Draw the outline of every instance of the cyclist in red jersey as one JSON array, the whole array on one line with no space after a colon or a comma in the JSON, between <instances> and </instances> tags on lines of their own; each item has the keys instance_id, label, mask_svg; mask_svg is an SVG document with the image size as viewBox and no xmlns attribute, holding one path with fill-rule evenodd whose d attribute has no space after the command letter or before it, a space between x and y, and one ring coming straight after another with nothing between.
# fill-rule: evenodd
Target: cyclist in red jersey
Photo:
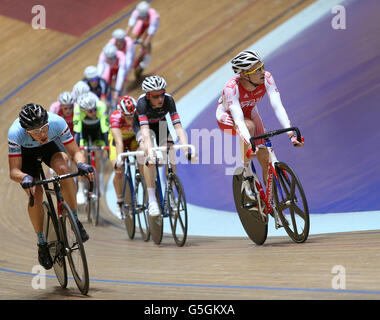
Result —
<instances>
[{"instance_id":1,"label":"cyclist in red jersey","mask_svg":"<svg viewBox=\"0 0 380 320\"><path fill-rule=\"evenodd\" d=\"M245 50L241 52L231 60L232 68L237 75L230 79L224 87L222 95L219 100L216 115L218 126L225 132L234 135L239 134L241 138L241 150L246 176L251 176L252 172L249 164L251 159L256 156L262 168L263 177L265 182L267 176L269 156L267 150L264 145L264 140L256 140L257 145L256 150L252 150L249 137L265 133L264 125L258 111L257 105L264 95L267 93L270 103L278 120L283 128L292 127L289 118L281 100L279 91L270 72L264 70L264 64L257 52ZM298 147L303 146L303 143L298 142L294 133L289 131L288 135L292 143ZM249 188L247 192L253 193Z\"/></svg>"},{"instance_id":2,"label":"cyclist in red jersey","mask_svg":"<svg viewBox=\"0 0 380 320\"><path fill-rule=\"evenodd\" d=\"M138 146L133 129L133 120L136 104L136 100L132 97L127 95L120 98L118 102L117 109L110 115L110 126L109 143L110 149L109 158L115 171L113 183L117 198L116 215L120 218L122 218L121 212L121 208L124 203L124 199L122 193L122 185L124 173L124 162L118 163L117 158L118 154L128 151L137 151ZM128 204L131 206L130 191L127 183L127 188L125 192Z\"/></svg>"},{"instance_id":3,"label":"cyclist in red jersey","mask_svg":"<svg viewBox=\"0 0 380 320\"><path fill-rule=\"evenodd\" d=\"M68 125L72 135L74 134L73 131L73 109L75 100L71 92L67 91L64 91L66 92L62 92L58 97L58 100L51 105L49 111L58 115L65 119L65 120Z\"/></svg>"}]
</instances>

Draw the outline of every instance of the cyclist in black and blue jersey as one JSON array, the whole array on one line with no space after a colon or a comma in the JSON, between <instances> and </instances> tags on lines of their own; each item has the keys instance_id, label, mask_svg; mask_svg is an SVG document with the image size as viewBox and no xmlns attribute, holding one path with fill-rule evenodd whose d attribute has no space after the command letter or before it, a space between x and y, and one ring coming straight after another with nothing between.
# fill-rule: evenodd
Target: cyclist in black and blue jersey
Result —
<instances>
[{"instance_id":1,"label":"cyclist in black and blue jersey","mask_svg":"<svg viewBox=\"0 0 380 320\"><path fill-rule=\"evenodd\" d=\"M13 123L8 132L8 142L9 168L11 180L20 183L28 196L33 195L35 200L33 208L28 204L29 216L38 239L38 259L40 264L46 269L50 269L53 263L48 250L46 240L43 234L43 214L42 203L43 191L42 186L36 186L34 181L39 179L39 168L37 159L41 158L44 163L51 168L59 175L70 173L70 168L68 164L69 158L74 160L80 172L87 175L91 181L94 179L92 166L86 164L86 160L84 156L80 151L75 141L65 120L56 114L48 112L40 105L34 103L30 103L23 106L18 118ZM89 240L89 236L77 216L76 189L74 179L61 180L62 194L77 220L78 227L83 241Z\"/></svg>"},{"instance_id":2,"label":"cyclist in black and blue jersey","mask_svg":"<svg viewBox=\"0 0 380 320\"><path fill-rule=\"evenodd\" d=\"M154 143L150 136L154 135L158 146L167 145L173 145L174 141L170 134L166 120L166 115L169 114L174 128L180 144L188 144L187 135L181 124L179 115L178 115L175 102L172 96L166 92L166 82L161 76L151 76L144 79L141 87L146 92L138 98L136 107L136 111L134 116L133 127L139 147L139 150L143 150L147 157L145 161L149 163L149 167L144 166L143 174L146 181L149 201L149 215L156 216L160 214L155 192L155 171L153 167L155 163L155 155L149 155L149 150L154 147ZM173 165L173 170L175 170L173 155L171 155L171 162Z\"/></svg>"}]
</instances>

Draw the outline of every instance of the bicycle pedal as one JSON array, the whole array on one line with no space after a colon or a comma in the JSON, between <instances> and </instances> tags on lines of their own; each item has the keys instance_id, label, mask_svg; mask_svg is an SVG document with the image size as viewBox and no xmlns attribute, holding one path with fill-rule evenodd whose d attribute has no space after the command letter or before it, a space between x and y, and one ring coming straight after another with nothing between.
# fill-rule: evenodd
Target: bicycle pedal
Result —
<instances>
[{"instance_id":1,"label":"bicycle pedal","mask_svg":"<svg viewBox=\"0 0 380 320\"><path fill-rule=\"evenodd\" d=\"M249 209L256 208L257 210L257 203L245 203L247 204L243 204L242 207L244 209Z\"/></svg>"}]
</instances>

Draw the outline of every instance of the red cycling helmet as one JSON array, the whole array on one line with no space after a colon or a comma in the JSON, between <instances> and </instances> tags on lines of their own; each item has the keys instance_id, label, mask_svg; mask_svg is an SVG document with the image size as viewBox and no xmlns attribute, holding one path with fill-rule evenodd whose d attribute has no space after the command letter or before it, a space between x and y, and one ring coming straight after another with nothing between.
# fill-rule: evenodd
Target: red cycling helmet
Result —
<instances>
[{"instance_id":1,"label":"red cycling helmet","mask_svg":"<svg viewBox=\"0 0 380 320\"><path fill-rule=\"evenodd\" d=\"M120 98L118 103L117 108L122 114L126 116L130 116L134 114L135 109L136 105L136 100L132 97L127 95Z\"/></svg>"}]
</instances>

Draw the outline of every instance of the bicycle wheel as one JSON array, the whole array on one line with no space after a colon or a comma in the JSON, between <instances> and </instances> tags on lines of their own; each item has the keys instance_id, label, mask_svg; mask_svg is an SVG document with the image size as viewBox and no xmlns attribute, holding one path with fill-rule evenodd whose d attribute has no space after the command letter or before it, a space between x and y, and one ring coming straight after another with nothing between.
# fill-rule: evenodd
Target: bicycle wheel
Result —
<instances>
[{"instance_id":1,"label":"bicycle wheel","mask_svg":"<svg viewBox=\"0 0 380 320\"><path fill-rule=\"evenodd\" d=\"M59 239L58 234L59 234L57 218L52 215L49 204L45 201L43 201L42 205L44 213L43 232L47 241L50 254L53 261L53 266L57 279L59 283L62 288L66 288L68 280L67 275L67 270L65 258L65 253L63 243Z\"/></svg>"},{"instance_id":2,"label":"bicycle wheel","mask_svg":"<svg viewBox=\"0 0 380 320\"><path fill-rule=\"evenodd\" d=\"M163 217L161 205L161 198L159 192L159 190L157 184L157 179L155 183L156 185L156 189L155 187L156 193L156 197L158 204L159 202L159 207L161 214L157 216L152 216L148 214L148 220L149 228L152 238L153 242L158 245L161 243L163 234Z\"/></svg>"},{"instance_id":3,"label":"bicycle wheel","mask_svg":"<svg viewBox=\"0 0 380 320\"><path fill-rule=\"evenodd\" d=\"M309 219L309 213L308 206L304 191L298 178L293 169L285 163L281 162L276 163L276 168L278 183L274 182L273 187L274 201L281 221L283 226L290 237L294 242L299 243L306 241L308 237L310 224Z\"/></svg>"},{"instance_id":4,"label":"bicycle wheel","mask_svg":"<svg viewBox=\"0 0 380 320\"><path fill-rule=\"evenodd\" d=\"M176 244L181 247L185 244L187 236L188 224L187 206L186 201L184 190L180 180L176 174L172 174L168 180L169 186L166 202L168 206L169 210L169 217L172 233Z\"/></svg>"},{"instance_id":5,"label":"bicycle wheel","mask_svg":"<svg viewBox=\"0 0 380 320\"><path fill-rule=\"evenodd\" d=\"M149 241L150 237L150 234L148 218L149 213L148 212L148 196L146 184L144 177L140 175L137 175L135 181L135 191L134 206L137 217L140 232L142 237L144 241Z\"/></svg>"},{"instance_id":6,"label":"bicycle wheel","mask_svg":"<svg viewBox=\"0 0 380 320\"><path fill-rule=\"evenodd\" d=\"M124 220L127 233L130 239L133 239L135 235L135 216L132 210L133 206L129 205L128 204L129 199L127 198L128 192L130 196L131 195L131 191L129 190L132 190L131 180L127 178L126 178L125 182L126 186L124 196L124 203L122 208L125 219ZM127 191L127 187L128 185L129 189Z\"/></svg>"},{"instance_id":7,"label":"bicycle wheel","mask_svg":"<svg viewBox=\"0 0 380 320\"><path fill-rule=\"evenodd\" d=\"M93 189L91 195L88 193L87 209L87 213L88 221L93 223L92 224L97 227L99 220L99 210L100 192L99 181L99 177L95 168L94 167L94 172ZM88 189L86 190L89 190L89 184L90 182L88 180Z\"/></svg>"},{"instance_id":8,"label":"bicycle wheel","mask_svg":"<svg viewBox=\"0 0 380 320\"><path fill-rule=\"evenodd\" d=\"M243 176L244 168L240 167L235 170L233 178L233 190L235 206L241 222L244 229L251 240L258 245L262 245L266 240L268 231L268 227L267 220L263 222L263 218L260 213L263 209L263 205L264 205L259 196L258 197L260 200L261 209L257 207L259 206L253 207L250 206L250 201L247 197L244 190L242 190ZM251 186L253 191L255 190L254 186Z\"/></svg>"},{"instance_id":9,"label":"bicycle wheel","mask_svg":"<svg viewBox=\"0 0 380 320\"><path fill-rule=\"evenodd\" d=\"M82 294L87 294L89 287L89 277L87 261L85 252L81 237L78 228L76 221L70 209L66 203L61 204L62 220L63 231L65 239L66 252L71 270L75 281L78 287Z\"/></svg>"}]
</instances>

